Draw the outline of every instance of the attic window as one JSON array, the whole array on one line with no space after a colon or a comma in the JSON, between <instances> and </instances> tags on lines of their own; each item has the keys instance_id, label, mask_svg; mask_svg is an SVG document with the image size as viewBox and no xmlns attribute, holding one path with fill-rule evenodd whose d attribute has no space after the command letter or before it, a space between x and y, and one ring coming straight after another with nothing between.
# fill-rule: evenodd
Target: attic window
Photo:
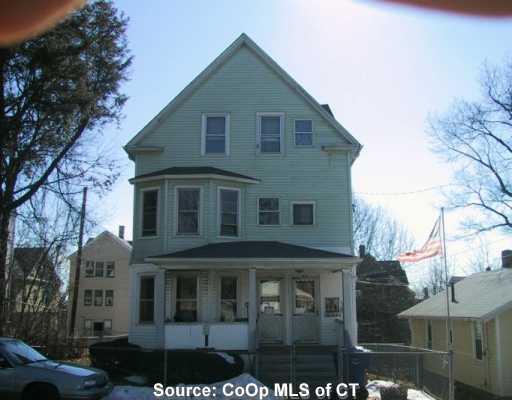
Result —
<instances>
[{"instance_id":1,"label":"attic window","mask_svg":"<svg viewBox=\"0 0 512 400\"><path fill-rule=\"evenodd\" d=\"M282 152L284 125L284 113L258 113L258 144L260 153L272 154L278 154Z\"/></svg>"},{"instance_id":2,"label":"attic window","mask_svg":"<svg viewBox=\"0 0 512 400\"><path fill-rule=\"evenodd\" d=\"M312 120L295 120L295 146L312 146L313 142L313 124Z\"/></svg>"},{"instance_id":3,"label":"attic window","mask_svg":"<svg viewBox=\"0 0 512 400\"><path fill-rule=\"evenodd\" d=\"M210 113L202 115L202 155L209 154L229 154L229 114L225 113Z\"/></svg>"}]
</instances>

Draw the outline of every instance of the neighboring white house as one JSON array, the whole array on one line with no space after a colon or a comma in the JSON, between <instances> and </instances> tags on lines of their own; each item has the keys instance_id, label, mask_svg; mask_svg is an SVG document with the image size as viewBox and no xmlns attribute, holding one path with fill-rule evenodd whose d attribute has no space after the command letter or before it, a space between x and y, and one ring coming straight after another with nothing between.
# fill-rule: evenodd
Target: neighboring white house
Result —
<instances>
[{"instance_id":1,"label":"neighboring white house","mask_svg":"<svg viewBox=\"0 0 512 400\"><path fill-rule=\"evenodd\" d=\"M131 264L131 308L130 342L148 348L189 349L207 347L222 350L252 350L266 344L289 344L298 342L322 345L335 345L345 330L352 342L358 341L355 305L355 267L359 259L353 255L351 168L362 146L337 122L328 105L321 105L312 97L244 33L202 72L124 147L135 164L135 177L129 181L134 185L134 234Z\"/></svg>"},{"instance_id":2,"label":"neighboring white house","mask_svg":"<svg viewBox=\"0 0 512 400\"><path fill-rule=\"evenodd\" d=\"M450 297L450 312L452 319L452 332L454 355L454 374L456 382L481 390L479 398L512 398L512 251L506 250L502 252L503 268L493 271L487 271L474 274L454 283ZM447 345L446 293L442 292L400 313L399 317L410 320L412 345L437 350L446 351ZM446 374L446 368L442 368L438 360L426 359L425 366L426 371L435 374Z\"/></svg>"},{"instance_id":3,"label":"neighboring white house","mask_svg":"<svg viewBox=\"0 0 512 400\"><path fill-rule=\"evenodd\" d=\"M131 252L131 244L124 239L124 227L120 227L120 238L107 230L87 242L83 248L75 326L75 335L81 337L127 335L129 328L129 264ZM69 256L70 266L70 272L69 287L70 299L73 299L73 288L75 280L76 262L76 252ZM70 322L71 312L68 312L68 323Z\"/></svg>"}]
</instances>

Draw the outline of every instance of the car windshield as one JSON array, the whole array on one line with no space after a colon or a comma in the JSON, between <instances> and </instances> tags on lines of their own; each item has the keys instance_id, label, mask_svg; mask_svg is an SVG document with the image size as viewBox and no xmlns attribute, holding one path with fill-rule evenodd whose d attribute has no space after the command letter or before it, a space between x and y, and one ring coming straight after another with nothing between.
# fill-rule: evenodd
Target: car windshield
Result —
<instances>
[{"instance_id":1,"label":"car windshield","mask_svg":"<svg viewBox=\"0 0 512 400\"><path fill-rule=\"evenodd\" d=\"M2 349L8 353L14 360L21 364L27 364L47 360L46 358L34 349L23 342L19 341L8 341L1 344Z\"/></svg>"}]
</instances>

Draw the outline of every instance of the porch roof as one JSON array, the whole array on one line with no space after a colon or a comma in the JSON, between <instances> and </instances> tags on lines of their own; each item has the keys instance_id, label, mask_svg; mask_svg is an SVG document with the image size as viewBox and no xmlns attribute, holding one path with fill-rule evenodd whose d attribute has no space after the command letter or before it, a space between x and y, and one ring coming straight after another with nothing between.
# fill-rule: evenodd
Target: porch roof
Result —
<instances>
[{"instance_id":1,"label":"porch roof","mask_svg":"<svg viewBox=\"0 0 512 400\"><path fill-rule=\"evenodd\" d=\"M359 260L351 255L323 250L276 241L231 241L233 242L212 243L202 246L166 254L152 256L145 258L147 262L204 261L217 262L228 261L249 262L261 261L264 262L309 262L313 261L320 262L332 262L355 261Z\"/></svg>"},{"instance_id":2,"label":"porch roof","mask_svg":"<svg viewBox=\"0 0 512 400\"><path fill-rule=\"evenodd\" d=\"M166 178L174 179L185 178L202 178L209 179L213 178L234 180L244 183L258 183L260 180L249 176L209 166L194 166L192 167L172 167L136 176L130 179L130 183Z\"/></svg>"}]
</instances>

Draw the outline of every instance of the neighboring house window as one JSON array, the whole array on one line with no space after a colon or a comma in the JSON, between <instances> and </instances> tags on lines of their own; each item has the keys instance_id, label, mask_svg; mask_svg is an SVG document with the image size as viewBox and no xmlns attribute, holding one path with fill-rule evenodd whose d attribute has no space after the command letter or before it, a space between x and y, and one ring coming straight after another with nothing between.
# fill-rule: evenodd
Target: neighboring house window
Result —
<instances>
[{"instance_id":1,"label":"neighboring house window","mask_svg":"<svg viewBox=\"0 0 512 400\"><path fill-rule=\"evenodd\" d=\"M103 304L103 291L101 290L95 290L94 293L94 305L97 306L102 306Z\"/></svg>"},{"instance_id":2,"label":"neighboring house window","mask_svg":"<svg viewBox=\"0 0 512 400\"><path fill-rule=\"evenodd\" d=\"M84 306L91 306L92 304L92 290L85 290L84 293Z\"/></svg>"},{"instance_id":3,"label":"neighboring house window","mask_svg":"<svg viewBox=\"0 0 512 400\"><path fill-rule=\"evenodd\" d=\"M220 290L221 294L221 311L220 320L224 322L225 321L231 322L236 319L237 311L237 277L221 277L221 286Z\"/></svg>"},{"instance_id":4,"label":"neighboring house window","mask_svg":"<svg viewBox=\"0 0 512 400\"><path fill-rule=\"evenodd\" d=\"M219 191L220 235L223 236L230 236L235 237L239 236L239 225L240 217L239 219L240 195L240 191L232 189L220 189Z\"/></svg>"},{"instance_id":5,"label":"neighboring house window","mask_svg":"<svg viewBox=\"0 0 512 400\"><path fill-rule=\"evenodd\" d=\"M106 277L112 278L115 277L115 262L111 261L113 262L107 262L106 265Z\"/></svg>"},{"instance_id":6,"label":"neighboring house window","mask_svg":"<svg viewBox=\"0 0 512 400\"><path fill-rule=\"evenodd\" d=\"M478 321L474 321L476 322L473 322L474 336L474 340L475 358L479 360L483 360L483 350L482 329L482 323Z\"/></svg>"},{"instance_id":7,"label":"neighboring house window","mask_svg":"<svg viewBox=\"0 0 512 400\"><path fill-rule=\"evenodd\" d=\"M229 154L229 114L203 114L202 119L202 154Z\"/></svg>"},{"instance_id":8,"label":"neighboring house window","mask_svg":"<svg viewBox=\"0 0 512 400\"><path fill-rule=\"evenodd\" d=\"M93 277L94 273L94 261L86 261L85 272L85 277Z\"/></svg>"},{"instance_id":9,"label":"neighboring house window","mask_svg":"<svg viewBox=\"0 0 512 400\"><path fill-rule=\"evenodd\" d=\"M154 288L155 280L154 276L144 276L140 278L140 286L139 309L139 322L144 323L154 323Z\"/></svg>"},{"instance_id":10,"label":"neighboring house window","mask_svg":"<svg viewBox=\"0 0 512 400\"><path fill-rule=\"evenodd\" d=\"M114 291L112 290L106 290L105 293L105 306L113 306L114 298Z\"/></svg>"},{"instance_id":11,"label":"neighboring house window","mask_svg":"<svg viewBox=\"0 0 512 400\"><path fill-rule=\"evenodd\" d=\"M432 323L429 319L427 322L427 331L426 333L427 341L426 345L427 349L432 349L433 347L433 340Z\"/></svg>"},{"instance_id":12,"label":"neighboring house window","mask_svg":"<svg viewBox=\"0 0 512 400\"><path fill-rule=\"evenodd\" d=\"M107 334L111 334L112 330L112 320L104 320L103 324L104 332Z\"/></svg>"},{"instance_id":13,"label":"neighboring house window","mask_svg":"<svg viewBox=\"0 0 512 400\"><path fill-rule=\"evenodd\" d=\"M84 330L85 334L90 335L92 330L92 320L87 319L85 320L84 321Z\"/></svg>"},{"instance_id":14,"label":"neighboring house window","mask_svg":"<svg viewBox=\"0 0 512 400\"><path fill-rule=\"evenodd\" d=\"M178 276L176 284L176 305L175 322L193 322L197 321L197 276Z\"/></svg>"},{"instance_id":15,"label":"neighboring house window","mask_svg":"<svg viewBox=\"0 0 512 400\"><path fill-rule=\"evenodd\" d=\"M177 231L178 234L199 234L199 223L200 201L200 189L196 188L178 188L177 191L178 200Z\"/></svg>"},{"instance_id":16,"label":"neighboring house window","mask_svg":"<svg viewBox=\"0 0 512 400\"><path fill-rule=\"evenodd\" d=\"M147 190L143 191L142 200L142 236L146 237L157 236L158 193L158 189L151 190Z\"/></svg>"},{"instance_id":17,"label":"neighboring house window","mask_svg":"<svg viewBox=\"0 0 512 400\"><path fill-rule=\"evenodd\" d=\"M280 219L279 198L258 198L258 223L261 225L280 225Z\"/></svg>"},{"instance_id":18,"label":"neighboring house window","mask_svg":"<svg viewBox=\"0 0 512 400\"><path fill-rule=\"evenodd\" d=\"M95 267L95 277L103 277L104 273L104 262L96 262Z\"/></svg>"},{"instance_id":19,"label":"neighboring house window","mask_svg":"<svg viewBox=\"0 0 512 400\"><path fill-rule=\"evenodd\" d=\"M315 206L314 202L292 202L292 207L293 225L314 225Z\"/></svg>"},{"instance_id":20,"label":"neighboring house window","mask_svg":"<svg viewBox=\"0 0 512 400\"><path fill-rule=\"evenodd\" d=\"M311 146L313 143L313 124L312 120L295 120L295 145L300 146Z\"/></svg>"},{"instance_id":21,"label":"neighboring house window","mask_svg":"<svg viewBox=\"0 0 512 400\"><path fill-rule=\"evenodd\" d=\"M280 113L270 113L268 114L258 114L258 141L260 153L281 153L282 149L284 125L284 114Z\"/></svg>"}]
</instances>

